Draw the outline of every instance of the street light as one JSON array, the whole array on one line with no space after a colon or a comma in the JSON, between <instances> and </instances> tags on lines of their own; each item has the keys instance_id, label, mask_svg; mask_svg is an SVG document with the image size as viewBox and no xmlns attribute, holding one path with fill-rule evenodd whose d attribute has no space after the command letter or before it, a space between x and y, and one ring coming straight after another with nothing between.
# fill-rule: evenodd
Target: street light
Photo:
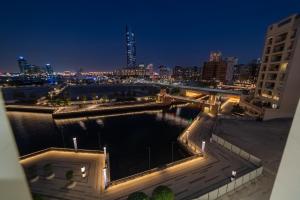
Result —
<instances>
[{"instance_id":1,"label":"street light","mask_svg":"<svg viewBox=\"0 0 300 200\"><path fill-rule=\"evenodd\" d=\"M148 166L150 170L151 167L151 149L149 145L148 150Z\"/></svg>"},{"instance_id":2,"label":"street light","mask_svg":"<svg viewBox=\"0 0 300 200\"><path fill-rule=\"evenodd\" d=\"M174 142L173 140L171 144L172 148L172 163L174 159L174 146L173 148L174 144Z\"/></svg>"},{"instance_id":3,"label":"street light","mask_svg":"<svg viewBox=\"0 0 300 200\"><path fill-rule=\"evenodd\" d=\"M65 142L64 139L63 128L63 124L61 127L61 134L63 143L63 147L66 148Z\"/></svg>"},{"instance_id":4,"label":"street light","mask_svg":"<svg viewBox=\"0 0 300 200\"><path fill-rule=\"evenodd\" d=\"M77 151L77 138L75 136L73 139L73 143L75 151Z\"/></svg>"},{"instance_id":5,"label":"street light","mask_svg":"<svg viewBox=\"0 0 300 200\"><path fill-rule=\"evenodd\" d=\"M106 151L106 147L105 146L103 147L104 155L105 160L106 160L106 156L107 152Z\"/></svg>"},{"instance_id":6,"label":"street light","mask_svg":"<svg viewBox=\"0 0 300 200\"><path fill-rule=\"evenodd\" d=\"M205 141L202 141L202 144L201 149L204 154L205 151Z\"/></svg>"}]
</instances>

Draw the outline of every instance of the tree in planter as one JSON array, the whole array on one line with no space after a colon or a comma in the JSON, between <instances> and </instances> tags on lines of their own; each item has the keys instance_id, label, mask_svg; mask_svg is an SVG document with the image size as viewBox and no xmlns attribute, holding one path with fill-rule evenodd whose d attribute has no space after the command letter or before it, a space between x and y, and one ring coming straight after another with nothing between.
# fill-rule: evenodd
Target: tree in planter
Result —
<instances>
[{"instance_id":1,"label":"tree in planter","mask_svg":"<svg viewBox=\"0 0 300 200\"><path fill-rule=\"evenodd\" d=\"M135 192L131 194L130 194L127 199L128 200L149 200L149 198L145 193L141 192Z\"/></svg>"},{"instance_id":2,"label":"tree in planter","mask_svg":"<svg viewBox=\"0 0 300 200\"><path fill-rule=\"evenodd\" d=\"M38 194L34 193L33 193L32 197L33 195L33 200L43 200L42 196Z\"/></svg>"},{"instance_id":3,"label":"tree in planter","mask_svg":"<svg viewBox=\"0 0 300 200\"><path fill-rule=\"evenodd\" d=\"M169 187L165 186L159 186L155 188L152 193L152 199L155 200L174 200L174 194L173 192Z\"/></svg>"},{"instance_id":4,"label":"tree in planter","mask_svg":"<svg viewBox=\"0 0 300 200\"><path fill-rule=\"evenodd\" d=\"M26 171L27 171L26 174L29 180L30 181L32 181L30 182L38 180L37 170L37 166L35 165L33 165L29 167Z\"/></svg>"},{"instance_id":5,"label":"tree in planter","mask_svg":"<svg viewBox=\"0 0 300 200\"><path fill-rule=\"evenodd\" d=\"M43 167L44 173L46 177L47 177L53 174L53 169L51 164L49 162L47 165L46 163Z\"/></svg>"},{"instance_id":6,"label":"tree in planter","mask_svg":"<svg viewBox=\"0 0 300 200\"><path fill-rule=\"evenodd\" d=\"M75 173L71 170L70 170L66 172L65 176L67 180L71 182L73 178L73 173Z\"/></svg>"}]
</instances>

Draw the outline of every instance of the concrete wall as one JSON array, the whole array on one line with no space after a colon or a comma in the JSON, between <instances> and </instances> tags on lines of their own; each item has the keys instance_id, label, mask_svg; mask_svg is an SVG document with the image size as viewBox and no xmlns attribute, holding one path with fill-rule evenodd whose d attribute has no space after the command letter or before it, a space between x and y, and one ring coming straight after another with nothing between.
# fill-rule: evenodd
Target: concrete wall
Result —
<instances>
[{"instance_id":1,"label":"concrete wall","mask_svg":"<svg viewBox=\"0 0 300 200\"><path fill-rule=\"evenodd\" d=\"M6 200L32 200L31 196L25 176L23 169L19 163L18 152L15 140L8 120L6 115L4 106L4 102L2 98L1 91L0 92L0 130L1 128L0 137L0 156L1 160L0 167L0 199Z\"/></svg>"},{"instance_id":2,"label":"concrete wall","mask_svg":"<svg viewBox=\"0 0 300 200\"><path fill-rule=\"evenodd\" d=\"M300 170L299 172L300 166L300 162L298 158L300 154L300 150L299 146L300 140L300 103L298 103L298 107L293 121L287 141L283 154L277 175L275 181L270 200L280 200L284 199L295 200L299 199L300 195Z\"/></svg>"}]
</instances>

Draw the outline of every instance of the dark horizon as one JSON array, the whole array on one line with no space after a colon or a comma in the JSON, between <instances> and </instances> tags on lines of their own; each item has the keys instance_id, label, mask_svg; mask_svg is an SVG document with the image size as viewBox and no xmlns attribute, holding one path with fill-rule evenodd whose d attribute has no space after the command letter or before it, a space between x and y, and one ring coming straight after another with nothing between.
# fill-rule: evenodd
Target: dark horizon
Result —
<instances>
[{"instance_id":1,"label":"dark horizon","mask_svg":"<svg viewBox=\"0 0 300 200\"><path fill-rule=\"evenodd\" d=\"M130 1L123 1L105 2L91 1L87 3L83 1L71 2L73 3L54 1L37 1L31 0L26 2L20 1L4 2L0 9L1 30L0 35L0 72L18 72L17 57L24 56L29 63L41 66L50 62L56 72L67 70L75 71L82 67L85 71L109 71L126 66L125 27L127 23L135 33L136 39L137 64L142 63L148 64L153 63L155 67L162 65L173 67L177 65L188 66L202 66L203 62L207 60L211 51L222 51L223 57L234 56L239 57L239 63L246 63L261 56L265 34L267 26L299 11L300 2L292 1L267 1L263 2L256 0L249 2L234 1L206 2L191 1L187 2L175 1L153 1L141 2L136 0Z\"/></svg>"}]
</instances>

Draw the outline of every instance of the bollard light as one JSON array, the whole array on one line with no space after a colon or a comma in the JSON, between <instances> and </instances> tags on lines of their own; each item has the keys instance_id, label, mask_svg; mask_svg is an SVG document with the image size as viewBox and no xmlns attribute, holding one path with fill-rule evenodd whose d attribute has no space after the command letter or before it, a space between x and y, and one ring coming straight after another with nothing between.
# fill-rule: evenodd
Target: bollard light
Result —
<instances>
[{"instance_id":1,"label":"bollard light","mask_svg":"<svg viewBox=\"0 0 300 200\"><path fill-rule=\"evenodd\" d=\"M237 173L236 171L232 170L232 176L235 177Z\"/></svg>"},{"instance_id":2,"label":"bollard light","mask_svg":"<svg viewBox=\"0 0 300 200\"><path fill-rule=\"evenodd\" d=\"M104 185L105 189L107 186L107 180L108 182L107 177L107 169L105 168L103 168L103 173Z\"/></svg>"},{"instance_id":3,"label":"bollard light","mask_svg":"<svg viewBox=\"0 0 300 200\"><path fill-rule=\"evenodd\" d=\"M202 141L202 147L201 148L202 152L205 152L205 141Z\"/></svg>"},{"instance_id":4,"label":"bollard light","mask_svg":"<svg viewBox=\"0 0 300 200\"><path fill-rule=\"evenodd\" d=\"M75 137L74 136L73 141L75 151L77 151L77 138Z\"/></svg>"},{"instance_id":5,"label":"bollard light","mask_svg":"<svg viewBox=\"0 0 300 200\"><path fill-rule=\"evenodd\" d=\"M82 168L81 166L81 172L84 173L86 168L85 167L84 165Z\"/></svg>"},{"instance_id":6,"label":"bollard light","mask_svg":"<svg viewBox=\"0 0 300 200\"><path fill-rule=\"evenodd\" d=\"M106 160L106 147L103 147L104 153L104 157Z\"/></svg>"}]
</instances>

